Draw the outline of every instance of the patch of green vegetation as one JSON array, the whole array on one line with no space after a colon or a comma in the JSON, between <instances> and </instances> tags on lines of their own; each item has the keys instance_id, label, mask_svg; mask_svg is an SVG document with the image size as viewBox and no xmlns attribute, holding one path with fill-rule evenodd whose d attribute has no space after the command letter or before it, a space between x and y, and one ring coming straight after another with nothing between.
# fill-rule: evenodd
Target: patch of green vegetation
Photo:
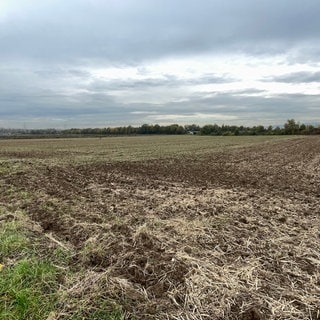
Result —
<instances>
[{"instance_id":1,"label":"patch of green vegetation","mask_svg":"<svg viewBox=\"0 0 320 320\"><path fill-rule=\"evenodd\" d=\"M20 194L21 199L28 200L26 199L30 199L31 195L29 194L30 193L24 190L21 190L19 196Z\"/></svg>"},{"instance_id":2,"label":"patch of green vegetation","mask_svg":"<svg viewBox=\"0 0 320 320\"><path fill-rule=\"evenodd\" d=\"M26 236L19 231L20 227L20 223L14 220L10 221L4 223L1 228L0 239L0 262L7 258L14 257L23 254L27 249L29 242Z\"/></svg>"},{"instance_id":3,"label":"patch of green vegetation","mask_svg":"<svg viewBox=\"0 0 320 320\"><path fill-rule=\"evenodd\" d=\"M49 263L51 262L40 261L35 258L31 259L24 259L19 261L12 266L6 267L5 265L1 272L0 283L1 300L0 307L0 319L24 320L28 319L32 320L41 319L45 319L48 314L53 310L56 302L56 296L55 292L58 286L57 277L58 273L56 268Z\"/></svg>"},{"instance_id":4,"label":"patch of green vegetation","mask_svg":"<svg viewBox=\"0 0 320 320\"><path fill-rule=\"evenodd\" d=\"M55 297L53 293L57 286L57 271L55 267L48 262L44 261L36 256L35 248L29 238L26 230L24 227L24 218L22 214L14 214L7 213L6 217L12 221L3 221L0 228L0 262L2 267L0 273L0 319L10 319L14 320L25 319L41 319L54 308Z\"/></svg>"},{"instance_id":5,"label":"patch of green vegetation","mask_svg":"<svg viewBox=\"0 0 320 320\"><path fill-rule=\"evenodd\" d=\"M15 187L17 186L8 185L2 193L2 196L6 198L6 208L9 210L13 211L17 210L22 203L27 204L31 202L33 200L34 196L29 192L21 188Z\"/></svg>"},{"instance_id":6,"label":"patch of green vegetation","mask_svg":"<svg viewBox=\"0 0 320 320\"><path fill-rule=\"evenodd\" d=\"M1 161L0 159L0 175L5 174L10 174L18 172L21 170L21 166L18 164L9 163L8 161Z\"/></svg>"},{"instance_id":7,"label":"patch of green vegetation","mask_svg":"<svg viewBox=\"0 0 320 320\"><path fill-rule=\"evenodd\" d=\"M101 298L95 302L95 307L91 306L88 308L83 307L80 309L75 313L68 318L71 320L122 320L124 319L123 312L117 306L113 305L112 305L107 301Z\"/></svg>"},{"instance_id":8,"label":"patch of green vegetation","mask_svg":"<svg viewBox=\"0 0 320 320\"><path fill-rule=\"evenodd\" d=\"M61 266L66 267L70 264L72 256L72 253L60 247L58 247L51 252L53 253L47 254L47 255L53 263L58 265Z\"/></svg>"},{"instance_id":9,"label":"patch of green vegetation","mask_svg":"<svg viewBox=\"0 0 320 320\"><path fill-rule=\"evenodd\" d=\"M61 291L61 282L64 278L68 277L72 278L76 271L72 271L71 261L72 253L59 247L49 249L45 244L45 240L42 234L32 233L27 226L29 222L22 212L13 214L1 210L1 215L7 218L0 222L0 319L13 320L40 320L50 318L51 314L60 314L61 306L69 303L61 299L65 297ZM119 320L123 319L122 313L120 309L105 298L100 298L90 302L90 306L84 306L80 304L74 304L74 309L70 311L66 319L80 320L81 319L96 320L100 319L111 320Z\"/></svg>"}]
</instances>

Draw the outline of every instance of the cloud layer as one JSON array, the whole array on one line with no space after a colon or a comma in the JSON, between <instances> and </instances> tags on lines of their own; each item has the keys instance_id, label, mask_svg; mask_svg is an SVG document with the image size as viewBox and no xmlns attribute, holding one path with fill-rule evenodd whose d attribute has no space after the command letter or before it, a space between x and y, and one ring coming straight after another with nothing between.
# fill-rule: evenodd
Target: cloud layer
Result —
<instances>
[{"instance_id":1,"label":"cloud layer","mask_svg":"<svg viewBox=\"0 0 320 320\"><path fill-rule=\"evenodd\" d=\"M202 0L197 2L189 0L92 1L84 0L45 0L40 2L35 0L1 0L0 13L0 126L13 127L50 127L93 126L152 123L186 123L227 122L246 124L279 124L291 117L306 122L319 122L320 70L320 2L316 0L291 0L260 2L251 0L239 1Z\"/></svg>"}]
</instances>

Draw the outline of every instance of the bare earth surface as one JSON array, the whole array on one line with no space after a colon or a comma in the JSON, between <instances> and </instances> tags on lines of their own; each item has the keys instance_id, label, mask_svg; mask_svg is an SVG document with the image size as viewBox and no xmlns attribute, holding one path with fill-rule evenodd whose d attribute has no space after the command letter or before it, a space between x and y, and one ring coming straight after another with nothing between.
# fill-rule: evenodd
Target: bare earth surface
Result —
<instances>
[{"instance_id":1,"label":"bare earth surface","mask_svg":"<svg viewBox=\"0 0 320 320\"><path fill-rule=\"evenodd\" d=\"M73 254L72 269L79 269L78 277L61 279L61 289L65 295L55 319L67 319L67 315L72 313L75 301L89 308L94 300L105 298L120 305L126 318L147 319L320 319L320 137L306 137L250 145L234 148L230 147L200 154L193 152L171 157L116 161L66 162L34 161L34 152L1 153L0 186L0 205L10 211L24 210L38 226L38 232L49 234ZM59 151L55 149L53 153L58 158Z\"/></svg>"}]
</instances>

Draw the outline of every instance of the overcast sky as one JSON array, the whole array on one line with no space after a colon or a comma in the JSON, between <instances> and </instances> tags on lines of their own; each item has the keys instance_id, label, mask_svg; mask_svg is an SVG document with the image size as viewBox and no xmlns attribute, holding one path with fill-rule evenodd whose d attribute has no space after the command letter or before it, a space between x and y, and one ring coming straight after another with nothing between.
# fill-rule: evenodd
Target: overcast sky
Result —
<instances>
[{"instance_id":1,"label":"overcast sky","mask_svg":"<svg viewBox=\"0 0 320 320\"><path fill-rule=\"evenodd\" d=\"M108 0L0 0L0 127L40 128L99 127L125 125L188 123L204 124L208 123L254 125L278 125L290 118L306 123L320 124L320 0L312 0Z\"/></svg>"}]
</instances>

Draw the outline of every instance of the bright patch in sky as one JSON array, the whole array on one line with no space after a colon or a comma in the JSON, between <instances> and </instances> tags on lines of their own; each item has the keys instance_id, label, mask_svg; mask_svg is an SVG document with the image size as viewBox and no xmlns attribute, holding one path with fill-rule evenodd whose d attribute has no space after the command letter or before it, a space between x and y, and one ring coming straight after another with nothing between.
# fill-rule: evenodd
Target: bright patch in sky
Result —
<instances>
[{"instance_id":1,"label":"bright patch in sky","mask_svg":"<svg viewBox=\"0 0 320 320\"><path fill-rule=\"evenodd\" d=\"M320 71L320 67L303 64L287 64L284 56L261 59L249 56L231 55L229 56L202 56L190 58L176 58L163 60L136 67L96 69L89 71L92 76L92 81L100 81L106 84L105 93L110 92L107 84L113 81L126 81L128 86L139 81L145 81L146 87L148 82L152 85L152 80L158 80L159 84L147 89L143 86L134 90L126 90L129 88L118 88L114 94L121 101L125 103L161 103L169 101L186 101L191 93L218 93L244 91L239 95L258 96L268 97L279 94L299 94L314 95L319 94L319 82L305 83L285 83L273 82L272 79L292 73L307 72L315 73ZM208 77L208 82L201 83L201 79ZM258 89L251 93L252 88Z\"/></svg>"}]
</instances>

